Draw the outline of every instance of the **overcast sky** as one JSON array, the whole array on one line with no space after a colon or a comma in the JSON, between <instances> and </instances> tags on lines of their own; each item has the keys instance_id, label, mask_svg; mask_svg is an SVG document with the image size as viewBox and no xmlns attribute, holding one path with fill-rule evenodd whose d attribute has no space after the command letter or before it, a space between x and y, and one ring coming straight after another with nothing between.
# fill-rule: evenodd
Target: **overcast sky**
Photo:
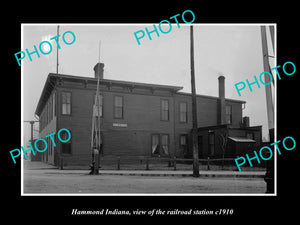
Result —
<instances>
[{"instance_id":1,"label":"overcast sky","mask_svg":"<svg viewBox=\"0 0 300 225\"><path fill-rule=\"evenodd\" d=\"M140 40L141 45L137 44L134 33L139 30L152 29L153 24L117 25L107 24L103 25L75 24L60 24L60 35L67 31L72 31L76 37L76 41L71 45L66 45L60 38L59 42L61 47L59 51L59 73L89 77L94 77L93 68L98 61L99 53L99 40L101 40L101 52L100 61L104 63L104 78L109 79L170 85L183 86L183 92L190 92L190 27L184 24L180 24L180 28L173 24L171 32L164 34L160 33L160 38L154 32L150 41L147 36ZM240 98L233 84L248 79L254 81L253 75L257 76L264 71L262 57L260 25L232 25L194 24L195 64L196 88L197 94L218 96L218 77L221 72L225 77L225 96L228 98L246 101L246 107L243 111L243 116L250 116L250 126L263 125L263 137L267 138L267 115L264 85L260 89L255 86L252 93L248 89L241 92L242 96ZM32 55L32 63L27 57L22 61L23 97L23 120L35 120L34 113L48 74L56 72L56 42L51 40L53 51L48 55L41 54L39 59L36 54ZM34 50L33 45L39 46L40 42L56 36L57 25L25 24L23 28L22 52L27 48L30 52ZM30 124L24 124L25 143L30 137ZM36 124L34 135L38 137L38 124ZM274 55L270 46L269 46L270 55ZM270 63L272 68L275 63Z\"/></svg>"}]
</instances>

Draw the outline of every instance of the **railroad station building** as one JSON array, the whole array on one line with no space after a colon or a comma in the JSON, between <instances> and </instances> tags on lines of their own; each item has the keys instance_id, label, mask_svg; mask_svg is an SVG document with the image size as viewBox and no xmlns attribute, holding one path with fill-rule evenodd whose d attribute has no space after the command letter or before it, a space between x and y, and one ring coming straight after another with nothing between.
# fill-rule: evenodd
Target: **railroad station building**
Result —
<instances>
[{"instance_id":1,"label":"railroad station building","mask_svg":"<svg viewBox=\"0 0 300 225\"><path fill-rule=\"evenodd\" d=\"M181 92L182 87L104 79L104 63L97 63L94 68L95 74L92 78L62 74L50 73L47 78L35 112L40 121L39 134L42 138L65 127L71 132L72 138L68 143L62 143L55 139L55 147L48 137L48 150L42 153L42 161L58 166L64 157L64 163L71 166L89 165L91 161L91 145L93 108L97 85L97 76L100 76L100 110L99 114L101 123L100 129L103 146L102 157L113 156L126 156L169 157L188 158L192 157L191 135L192 123L192 101L190 93ZM216 88L219 88L219 97L197 95L198 144L200 158L210 157L214 158L229 157L235 157L253 151L253 147L261 145L262 133L262 126L249 127L249 117L243 117L243 108L247 102L243 101L225 98L225 76L220 76L216 82ZM225 139L227 144L225 150L223 144ZM62 140L65 134L61 133Z\"/></svg>"}]
</instances>

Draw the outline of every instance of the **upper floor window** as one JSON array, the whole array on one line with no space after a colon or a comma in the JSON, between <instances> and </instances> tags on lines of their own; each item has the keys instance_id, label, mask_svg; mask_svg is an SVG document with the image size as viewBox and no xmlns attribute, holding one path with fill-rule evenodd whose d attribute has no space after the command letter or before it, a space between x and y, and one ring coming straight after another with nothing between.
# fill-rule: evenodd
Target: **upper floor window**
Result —
<instances>
[{"instance_id":1,"label":"upper floor window","mask_svg":"<svg viewBox=\"0 0 300 225\"><path fill-rule=\"evenodd\" d=\"M180 102L179 106L180 116L179 114L180 118L180 122L186 123L187 121L187 103L185 102Z\"/></svg>"},{"instance_id":2,"label":"upper floor window","mask_svg":"<svg viewBox=\"0 0 300 225\"><path fill-rule=\"evenodd\" d=\"M123 97L121 96L114 96L114 118L117 118L122 119L124 115L124 110Z\"/></svg>"},{"instance_id":3,"label":"upper floor window","mask_svg":"<svg viewBox=\"0 0 300 225\"><path fill-rule=\"evenodd\" d=\"M71 115L71 92L62 92L62 115Z\"/></svg>"},{"instance_id":4,"label":"upper floor window","mask_svg":"<svg viewBox=\"0 0 300 225\"><path fill-rule=\"evenodd\" d=\"M161 120L166 121L170 120L169 119L169 100L163 99L161 99Z\"/></svg>"}]
</instances>

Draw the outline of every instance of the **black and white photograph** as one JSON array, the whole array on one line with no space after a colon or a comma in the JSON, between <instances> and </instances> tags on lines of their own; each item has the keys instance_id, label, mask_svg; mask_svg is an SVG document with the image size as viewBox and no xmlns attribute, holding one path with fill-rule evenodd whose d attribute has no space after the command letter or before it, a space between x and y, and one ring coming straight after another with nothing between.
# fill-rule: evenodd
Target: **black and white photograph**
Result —
<instances>
[{"instance_id":1,"label":"black and white photograph","mask_svg":"<svg viewBox=\"0 0 300 225\"><path fill-rule=\"evenodd\" d=\"M247 155L254 157L253 150L270 144L269 129L274 129L274 108L275 84L265 85L265 80L259 76L264 69L264 62L273 69L276 52L273 48L276 35L276 24L185 24L179 25L165 23L158 26L152 24L126 25L60 24L55 25L25 24L22 27L23 46L29 46L27 54L21 62L23 67L23 119L24 149L29 149L26 156L22 156L23 168L23 194L201 194L263 194L267 192L267 184L265 180L267 161L258 158L244 164L234 159ZM136 31L148 34L152 39L145 37L137 44ZM235 89L235 83L248 85L244 90L238 85ZM31 50L35 44L39 48L35 53ZM268 59L262 55L267 54L274 57ZM255 74L259 80L255 83L256 78L248 74ZM190 91L193 84L196 92ZM191 85L191 76L195 77ZM270 88L270 95L265 91ZM194 106L193 96L196 100Z\"/></svg>"},{"instance_id":2,"label":"black and white photograph","mask_svg":"<svg viewBox=\"0 0 300 225\"><path fill-rule=\"evenodd\" d=\"M175 7L127 11L119 12L96 4L85 13L83 5L80 13L59 10L54 14L33 13L11 19L11 33L4 44L6 54L5 65L11 71L4 76L12 90L4 95L3 106L12 106L5 112L8 123L5 139L5 174L8 178L4 185L8 196L6 214L12 216L9 205L19 211L21 217L37 222L46 216L58 223L75 221L104 223L106 219L111 223L127 223L134 219L141 223L166 222L171 218L178 222L200 223L219 221L255 221L259 218L267 222L285 215L295 216L296 208L291 203L297 193L297 131L295 126L298 120L296 99L297 51L295 16L286 17L258 5L250 12L235 10L235 14L225 10L215 10L202 7Z\"/></svg>"}]
</instances>

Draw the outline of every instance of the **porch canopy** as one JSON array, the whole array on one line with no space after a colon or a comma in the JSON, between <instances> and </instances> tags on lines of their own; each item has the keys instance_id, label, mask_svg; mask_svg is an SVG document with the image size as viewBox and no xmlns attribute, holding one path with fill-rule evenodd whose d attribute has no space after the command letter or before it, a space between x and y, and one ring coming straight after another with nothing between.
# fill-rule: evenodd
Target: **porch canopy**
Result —
<instances>
[{"instance_id":1,"label":"porch canopy","mask_svg":"<svg viewBox=\"0 0 300 225\"><path fill-rule=\"evenodd\" d=\"M242 137L227 137L230 139L235 142L244 143L256 143L256 141L248 138Z\"/></svg>"}]
</instances>

